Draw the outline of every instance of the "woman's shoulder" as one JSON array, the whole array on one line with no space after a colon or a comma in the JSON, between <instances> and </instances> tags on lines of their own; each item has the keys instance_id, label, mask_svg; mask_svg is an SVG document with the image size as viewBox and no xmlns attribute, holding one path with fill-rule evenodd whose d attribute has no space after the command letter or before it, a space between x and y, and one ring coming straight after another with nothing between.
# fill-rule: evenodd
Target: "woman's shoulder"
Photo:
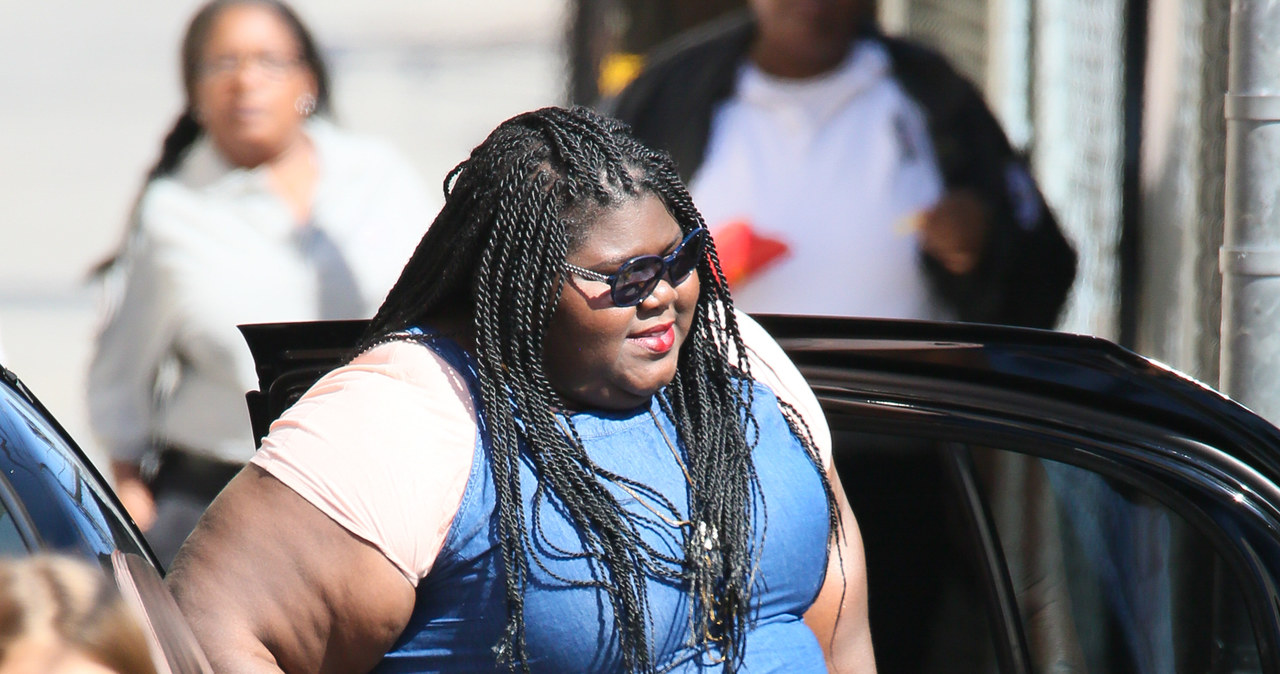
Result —
<instances>
[{"instance_id":1,"label":"woman's shoulder","mask_svg":"<svg viewBox=\"0 0 1280 674\"><path fill-rule=\"evenodd\" d=\"M467 486L474 456L477 427L471 397L457 387L460 379L456 369L431 349L417 343L398 340L377 345L323 377L274 423L253 461L353 533L371 543L387 556L413 585L429 571Z\"/></svg>"},{"instance_id":2,"label":"woman's shoulder","mask_svg":"<svg viewBox=\"0 0 1280 674\"><path fill-rule=\"evenodd\" d=\"M370 169L411 173L415 172L406 155L388 140L380 137L348 130L322 118L318 118L307 122L307 133L315 144L326 165L326 170L334 169L347 173L367 173Z\"/></svg>"},{"instance_id":3,"label":"woman's shoulder","mask_svg":"<svg viewBox=\"0 0 1280 674\"><path fill-rule=\"evenodd\" d=\"M319 443L341 446L358 446L376 439L377 451L398 451L418 444L415 439L437 436L446 428L456 436L460 447L469 451L476 431L476 411L464 377L455 367L433 350L413 341L396 340L374 346L347 363L325 374L273 423L263 443L263 450Z\"/></svg>"},{"instance_id":4,"label":"woman's shoulder","mask_svg":"<svg viewBox=\"0 0 1280 674\"><path fill-rule=\"evenodd\" d=\"M136 210L137 234L143 241L161 244L179 244L190 240L203 230L199 223L222 218L218 214L221 208L199 189L175 176L165 176L152 180L144 189Z\"/></svg>"},{"instance_id":5,"label":"woman's shoulder","mask_svg":"<svg viewBox=\"0 0 1280 674\"><path fill-rule=\"evenodd\" d=\"M202 225L219 229L231 219L238 220L237 207L245 194L260 194L264 187L262 174L258 171L233 168L223 159L206 139L200 139L191 148L175 171L149 180L142 191L136 212L140 231L148 235L162 237L180 237L201 229Z\"/></svg>"},{"instance_id":6,"label":"woman's shoulder","mask_svg":"<svg viewBox=\"0 0 1280 674\"><path fill-rule=\"evenodd\" d=\"M830 456L832 443L830 431L820 404L804 377L782 348L762 326L744 312L736 311L736 318L746 351L752 377L766 389L778 400L791 406L808 427L825 461Z\"/></svg>"},{"instance_id":7,"label":"woman's shoulder","mask_svg":"<svg viewBox=\"0 0 1280 674\"><path fill-rule=\"evenodd\" d=\"M405 334L403 338L389 339L366 350L351 360L350 366L373 370L416 385L428 385L444 378L450 378L458 373L456 368L435 349L428 347L418 338Z\"/></svg>"},{"instance_id":8,"label":"woman's shoulder","mask_svg":"<svg viewBox=\"0 0 1280 674\"><path fill-rule=\"evenodd\" d=\"M354 387L372 396L400 396L407 395L431 406L436 412L449 410L475 416L466 376L451 359L422 341L406 335L404 339L393 339L377 345L363 352L346 364L325 375L317 385L327 382L347 388Z\"/></svg>"},{"instance_id":9,"label":"woman's shoulder","mask_svg":"<svg viewBox=\"0 0 1280 674\"><path fill-rule=\"evenodd\" d=\"M790 391L808 391L808 385L799 371L781 347L761 325L745 313L738 311L736 317L739 331L746 349L746 354L753 378L764 385L778 397L787 398Z\"/></svg>"}]
</instances>

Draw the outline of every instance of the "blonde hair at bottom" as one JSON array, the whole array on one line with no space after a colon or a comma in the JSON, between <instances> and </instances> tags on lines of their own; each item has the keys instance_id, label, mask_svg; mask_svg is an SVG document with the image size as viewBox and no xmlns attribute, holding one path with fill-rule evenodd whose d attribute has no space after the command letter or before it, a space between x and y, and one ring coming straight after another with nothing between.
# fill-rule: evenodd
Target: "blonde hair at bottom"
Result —
<instances>
[{"instance_id":1,"label":"blonde hair at bottom","mask_svg":"<svg viewBox=\"0 0 1280 674\"><path fill-rule=\"evenodd\" d=\"M156 674L147 642L137 617L101 568L83 559L53 553L19 558L0 558L0 674L31 672L114 672L118 674Z\"/></svg>"}]
</instances>

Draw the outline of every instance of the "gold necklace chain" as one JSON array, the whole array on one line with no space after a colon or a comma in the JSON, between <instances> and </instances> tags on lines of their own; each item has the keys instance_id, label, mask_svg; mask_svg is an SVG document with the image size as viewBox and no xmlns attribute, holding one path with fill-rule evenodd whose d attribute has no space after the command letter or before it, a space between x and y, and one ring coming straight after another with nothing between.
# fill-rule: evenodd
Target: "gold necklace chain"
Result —
<instances>
[{"instance_id":1,"label":"gold necklace chain","mask_svg":"<svg viewBox=\"0 0 1280 674\"><path fill-rule=\"evenodd\" d=\"M699 521L695 531L692 532L695 537L695 547L700 547L706 552L711 552L717 545L718 533L714 525L708 527L706 521ZM674 444L660 422L651 406L648 410L652 420L662 436L674 459L684 475L686 483L691 491L694 487L692 479ZM686 520L684 523L692 526L692 522Z\"/></svg>"},{"instance_id":2,"label":"gold necklace chain","mask_svg":"<svg viewBox=\"0 0 1280 674\"><path fill-rule=\"evenodd\" d=\"M693 483L689 473L684 463L670 438L656 416L651 406L648 410L650 416L663 438L676 463L680 468L690 488L692 488Z\"/></svg>"},{"instance_id":3,"label":"gold necklace chain","mask_svg":"<svg viewBox=\"0 0 1280 674\"><path fill-rule=\"evenodd\" d=\"M681 518L672 504L672 513L677 519L673 519L652 506L626 482L614 481L616 485L631 496L639 504L673 528L682 529L687 526L695 539L695 547L700 547L706 554L718 547L718 531L714 525L709 527L705 521L699 521L695 529L691 520ZM680 469L690 490L693 490L693 482L686 466L670 437L659 421L651 406L648 412L677 465ZM559 414L553 416L567 438L573 437Z\"/></svg>"},{"instance_id":4,"label":"gold necklace chain","mask_svg":"<svg viewBox=\"0 0 1280 674\"><path fill-rule=\"evenodd\" d=\"M677 519L673 519L650 505L647 500L626 483L614 480L614 483L633 498L636 502L659 518L669 526L676 529L680 529L693 524L689 520L680 518L679 514L672 505L672 513ZM677 462L688 482L689 476L673 445L657 420L651 408L649 412ZM573 437L564 422L558 414L554 418L567 438Z\"/></svg>"}]
</instances>

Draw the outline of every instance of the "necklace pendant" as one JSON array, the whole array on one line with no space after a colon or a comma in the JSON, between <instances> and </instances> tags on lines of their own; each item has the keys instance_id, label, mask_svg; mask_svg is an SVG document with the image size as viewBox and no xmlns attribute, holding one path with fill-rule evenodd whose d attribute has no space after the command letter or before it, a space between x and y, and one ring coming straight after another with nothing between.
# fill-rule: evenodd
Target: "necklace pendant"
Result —
<instances>
[{"instance_id":1,"label":"necklace pendant","mask_svg":"<svg viewBox=\"0 0 1280 674\"><path fill-rule=\"evenodd\" d=\"M705 551L709 552L715 549L718 536L716 528L713 525L709 530L705 521L699 521L697 529L697 539L701 542L701 546Z\"/></svg>"}]
</instances>

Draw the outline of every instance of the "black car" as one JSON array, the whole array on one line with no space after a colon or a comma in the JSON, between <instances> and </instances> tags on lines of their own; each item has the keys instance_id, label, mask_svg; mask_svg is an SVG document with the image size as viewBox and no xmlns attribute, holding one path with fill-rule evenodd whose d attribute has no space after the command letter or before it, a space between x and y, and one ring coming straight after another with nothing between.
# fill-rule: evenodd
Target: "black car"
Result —
<instances>
[{"instance_id":1,"label":"black car","mask_svg":"<svg viewBox=\"0 0 1280 674\"><path fill-rule=\"evenodd\" d=\"M1102 339L1043 331L927 322L758 316L801 369L822 402L835 439L835 462L862 530L868 565L872 633L880 672L1280 672L1280 430L1211 389ZM33 398L6 372L0 421L4 476L0 490L7 516L0 518L0 544L8 551L51 547L148 565L154 561L97 473ZM258 364L261 390L248 396L256 436L321 374L347 355L363 325L359 321L244 326Z\"/></svg>"},{"instance_id":2,"label":"black car","mask_svg":"<svg viewBox=\"0 0 1280 674\"><path fill-rule=\"evenodd\" d=\"M868 564L872 632L881 672L1280 672L1277 576L1280 566L1280 430L1200 383L1101 339L1060 333L959 324L778 318L762 320L802 370L823 404L837 442L835 460L863 532Z\"/></svg>"}]
</instances>

